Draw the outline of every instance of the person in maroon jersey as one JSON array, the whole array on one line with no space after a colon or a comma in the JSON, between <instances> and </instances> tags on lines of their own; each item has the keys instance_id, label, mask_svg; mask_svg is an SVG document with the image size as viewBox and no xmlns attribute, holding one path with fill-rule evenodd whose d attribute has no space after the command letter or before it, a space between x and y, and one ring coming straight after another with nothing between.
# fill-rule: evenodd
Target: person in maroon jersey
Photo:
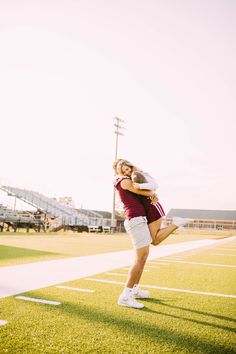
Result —
<instances>
[{"instance_id":1,"label":"person in maroon jersey","mask_svg":"<svg viewBox=\"0 0 236 354\"><path fill-rule=\"evenodd\" d=\"M173 223L167 227L161 229L162 218L165 214L163 209L161 205L158 201L154 205L151 201L149 197L142 196L140 199L144 207L147 219L149 229L151 234L152 240L152 245L158 245L163 241L179 227L184 225L188 223L190 219L186 219L178 217L173 217ZM133 187L137 190L154 190L157 188L157 184L155 180L149 175L145 173L126 160L118 159L114 164L114 168L116 172L121 176L125 176L130 178L133 183Z\"/></svg>"},{"instance_id":2,"label":"person in maroon jersey","mask_svg":"<svg viewBox=\"0 0 236 354\"><path fill-rule=\"evenodd\" d=\"M132 241L135 254L135 259L129 270L125 287L118 300L118 305L135 308L142 308L145 306L135 300L138 298L145 298L149 297L149 291L141 290L138 285L149 253L149 246L152 241L151 235L147 224L146 213L143 205L138 197L140 195L153 198L153 202L156 202L157 200L153 191L144 191L134 188L131 179L125 176L117 176L114 182L114 185L118 193L123 204L126 218L125 223L126 232L130 235Z\"/></svg>"},{"instance_id":3,"label":"person in maroon jersey","mask_svg":"<svg viewBox=\"0 0 236 354\"><path fill-rule=\"evenodd\" d=\"M126 219L124 225L127 232L130 236L132 241L135 254L135 259L129 270L125 287L118 300L118 305L123 306L137 308L142 308L145 306L135 300L138 298L149 298L149 291L139 289L139 283L149 252L149 247L152 242L152 238L148 224L147 216L153 219L153 211L152 213L145 209L147 207L142 201L143 198L148 200L148 209L152 203L156 206L158 199L153 190L143 190L139 187L135 188L136 185L132 182L131 178L132 172L136 172L138 169L125 160L118 159L113 163L113 168L118 175L115 177L114 185L123 204ZM159 235L158 244L167 237L167 232ZM168 235L179 226L174 224L168 228Z\"/></svg>"}]
</instances>

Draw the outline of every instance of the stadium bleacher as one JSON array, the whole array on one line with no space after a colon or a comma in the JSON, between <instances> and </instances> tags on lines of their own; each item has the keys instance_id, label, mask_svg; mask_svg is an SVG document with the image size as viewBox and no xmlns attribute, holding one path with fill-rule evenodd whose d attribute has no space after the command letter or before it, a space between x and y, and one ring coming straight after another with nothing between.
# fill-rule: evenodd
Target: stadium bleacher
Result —
<instances>
[{"instance_id":1,"label":"stadium bleacher","mask_svg":"<svg viewBox=\"0 0 236 354\"><path fill-rule=\"evenodd\" d=\"M40 219L35 218L35 216L29 213L20 213L5 206L1 204L0 205L0 221L1 225L0 230L3 231L4 227L6 224L8 229L10 226L16 231L17 228L25 228L29 229L30 227L35 228L40 228L44 226Z\"/></svg>"},{"instance_id":2,"label":"stadium bleacher","mask_svg":"<svg viewBox=\"0 0 236 354\"><path fill-rule=\"evenodd\" d=\"M64 228L69 227L75 230L81 231L90 230L95 229L93 230L106 231L111 230L111 222L110 218L104 218L102 214L97 211L92 210L78 209L73 208L69 206L64 205L58 202L55 198L51 198L47 197L40 193L33 191L9 186L1 185L0 188L1 189L6 192L9 196L13 196L23 201L36 208L39 213L41 212L47 214L47 220L45 220L45 224L47 224L47 229L50 231L57 231L64 227Z\"/></svg>"},{"instance_id":3,"label":"stadium bleacher","mask_svg":"<svg viewBox=\"0 0 236 354\"><path fill-rule=\"evenodd\" d=\"M45 212L52 215L56 218L61 221L61 224L66 225L88 225L89 221L88 216L82 214L70 207L65 206L56 201L55 199L47 197L37 192L18 188L7 186L1 186L1 189L8 193L8 195L15 196L25 202L31 205L37 209Z\"/></svg>"}]
</instances>

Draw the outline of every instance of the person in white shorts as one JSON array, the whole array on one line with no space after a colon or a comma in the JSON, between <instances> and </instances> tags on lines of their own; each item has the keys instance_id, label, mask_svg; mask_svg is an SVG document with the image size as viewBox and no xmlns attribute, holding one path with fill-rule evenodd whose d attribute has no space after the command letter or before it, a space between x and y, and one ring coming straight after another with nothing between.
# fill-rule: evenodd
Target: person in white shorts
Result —
<instances>
[{"instance_id":1,"label":"person in white shorts","mask_svg":"<svg viewBox=\"0 0 236 354\"><path fill-rule=\"evenodd\" d=\"M147 224L146 212L144 206L137 195L139 195L153 198L151 203L156 204L158 199L154 192L149 190L142 190L139 188L135 188L130 178L130 174L128 172L132 172L130 167L123 162L127 161L119 159L114 162L113 167L116 173L120 170L120 175L117 175L114 184L115 187L123 204L126 218L124 225L127 232L130 236L133 244L135 255L135 259L130 268L125 288L119 298L118 304L122 306L137 308L142 308L145 306L135 300L138 298L145 298L149 297L149 291L140 289L138 285L149 253L149 246L152 242L151 234ZM178 226L174 225L175 230ZM126 172L128 176L124 176ZM129 171L125 170L129 168Z\"/></svg>"},{"instance_id":2,"label":"person in white shorts","mask_svg":"<svg viewBox=\"0 0 236 354\"><path fill-rule=\"evenodd\" d=\"M136 189L134 189L130 178L122 176L115 179L114 185L118 192L121 200L123 202L126 219L124 224L127 232L130 236L132 241L135 254L135 259L129 270L125 287L118 300L118 305L140 309L144 307L144 305L136 301L136 298L145 298L149 297L149 291L141 290L138 285L149 253L149 246L152 240L148 226L144 208L137 196L137 194L148 196L155 196L154 191L143 191Z\"/></svg>"}]
</instances>

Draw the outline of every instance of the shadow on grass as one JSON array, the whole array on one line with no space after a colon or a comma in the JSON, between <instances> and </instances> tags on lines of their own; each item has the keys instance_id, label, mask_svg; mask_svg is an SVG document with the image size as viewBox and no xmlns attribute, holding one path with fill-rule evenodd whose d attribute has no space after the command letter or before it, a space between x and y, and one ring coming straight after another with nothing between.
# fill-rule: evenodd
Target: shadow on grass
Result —
<instances>
[{"instance_id":1,"label":"shadow on grass","mask_svg":"<svg viewBox=\"0 0 236 354\"><path fill-rule=\"evenodd\" d=\"M197 314L215 318L218 319L228 321L232 321L230 322L236 323L236 319L234 318L214 314L196 310L182 307L171 305L166 303L166 301L163 301L159 299L150 298L145 300L146 304L148 302L153 303L160 304L167 307L175 309L178 309L182 311L191 312Z\"/></svg>"},{"instance_id":2,"label":"shadow on grass","mask_svg":"<svg viewBox=\"0 0 236 354\"><path fill-rule=\"evenodd\" d=\"M184 332L176 331L175 329L165 328L158 325L158 316L157 319L157 323L154 325L142 323L140 319L135 320L122 317L122 310L127 315L127 311L131 311L132 315L135 311L147 313L155 313L158 315L167 316L173 318L173 320L186 320L198 325L204 325L223 330L233 331L232 328L207 323L202 321L192 320L191 319L156 311L146 308L139 310L124 308L120 308L119 316L113 312L101 310L88 305L82 304L83 305L65 302L60 307L52 308L52 311L62 312L73 317L79 317L84 320L90 321L92 326L93 323L108 325L115 328L113 329L123 331L125 335L136 336L141 340L149 339L160 344L163 343L175 348L185 349L190 353L197 353L212 354L210 353L219 354L235 354L235 352L230 346L229 342L226 348L226 343L222 344L217 344L211 340L206 340L197 335L195 331L192 331L192 335ZM156 303L160 305L166 305L160 300L156 300ZM32 292L29 296L33 296Z\"/></svg>"},{"instance_id":3,"label":"shadow on grass","mask_svg":"<svg viewBox=\"0 0 236 354\"><path fill-rule=\"evenodd\" d=\"M175 319L187 321L189 322L211 327L236 333L236 329L234 328L222 325L215 324L208 322L198 320L176 315L170 314L164 312L156 311L146 308L144 308L143 311L147 312L156 313L156 314L168 317L171 317ZM190 310L189 310L190 312L192 311ZM172 307L171 305L170 307ZM205 315L207 315L206 313Z\"/></svg>"}]
</instances>

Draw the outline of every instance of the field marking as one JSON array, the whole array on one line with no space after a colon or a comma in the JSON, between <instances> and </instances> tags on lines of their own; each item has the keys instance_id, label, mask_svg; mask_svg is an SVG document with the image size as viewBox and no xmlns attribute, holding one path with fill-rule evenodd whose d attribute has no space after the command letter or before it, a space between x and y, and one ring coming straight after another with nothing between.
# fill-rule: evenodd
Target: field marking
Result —
<instances>
[{"instance_id":1,"label":"field marking","mask_svg":"<svg viewBox=\"0 0 236 354\"><path fill-rule=\"evenodd\" d=\"M130 270L130 266L129 268L127 267L121 269L126 270ZM149 272L149 270L144 270L144 272L147 271L145 272ZM128 274L127 272L126 274ZM146 266L145 265L145 267L146 267Z\"/></svg>"},{"instance_id":2,"label":"field marking","mask_svg":"<svg viewBox=\"0 0 236 354\"><path fill-rule=\"evenodd\" d=\"M109 275L122 276L126 276L127 278L128 274L129 273L120 273L106 272L105 274ZM142 272L149 272L149 270L145 270Z\"/></svg>"},{"instance_id":3,"label":"field marking","mask_svg":"<svg viewBox=\"0 0 236 354\"><path fill-rule=\"evenodd\" d=\"M85 289L72 287L66 286L54 286L57 288L70 290L84 292L91 293L95 292L95 290Z\"/></svg>"},{"instance_id":4,"label":"field marking","mask_svg":"<svg viewBox=\"0 0 236 354\"><path fill-rule=\"evenodd\" d=\"M167 255L166 258L175 258L178 259L176 258L182 259L185 257L182 255Z\"/></svg>"},{"instance_id":5,"label":"field marking","mask_svg":"<svg viewBox=\"0 0 236 354\"><path fill-rule=\"evenodd\" d=\"M183 258L179 258L175 257L177 258L173 257L167 257L164 259L168 261L169 260L179 260L180 261L185 259Z\"/></svg>"},{"instance_id":6,"label":"field marking","mask_svg":"<svg viewBox=\"0 0 236 354\"><path fill-rule=\"evenodd\" d=\"M221 294L217 293L207 292L194 291L190 290L173 288L164 287L156 286L141 284L142 287L146 288L150 288L168 291L179 292L183 293L187 293L203 295L219 297L234 298L236 298L236 295ZM115 284L119 285L123 285L126 283L121 282L105 280L106 279L87 278L85 278L85 280L98 282Z\"/></svg>"},{"instance_id":7,"label":"field marking","mask_svg":"<svg viewBox=\"0 0 236 354\"><path fill-rule=\"evenodd\" d=\"M127 277L128 274L122 273L117 273L107 272L104 274L110 275L119 276L123 276Z\"/></svg>"},{"instance_id":8,"label":"field marking","mask_svg":"<svg viewBox=\"0 0 236 354\"><path fill-rule=\"evenodd\" d=\"M8 322L5 320L0 320L0 325L6 325Z\"/></svg>"},{"instance_id":9,"label":"field marking","mask_svg":"<svg viewBox=\"0 0 236 354\"><path fill-rule=\"evenodd\" d=\"M152 265L154 266L150 265L145 265L145 268L148 268L146 267L155 269L162 268L160 266L156 266Z\"/></svg>"},{"instance_id":10,"label":"field marking","mask_svg":"<svg viewBox=\"0 0 236 354\"><path fill-rule=\"evenodd\" d=\"M236 257L236 254L221 254L215 253L211 253L211 255L225 256Z\"/></svg>"},{"instance_id":11,"label":"field marking","mask_svg":"<svg viewBox=\"0 0 236 354\"><path fill-rule=\"evenodd\" d=\"M56 306L61 304L60 302L52 301L41 299L33 298L22 296L17 296L14 298L18 299L32 302L36 302L41 303L48 304Z\"/></svg>"},{"instance_id":12,"label":"field marking","mask_svg":"<svg viewBox=\"0 0 236 354\"><path fill-rule=\"evenodd\" d=\"M230 248L231 249L236 251L236 245L234 246L235 245L231 245ZM214 246L220 248L222 247L220 246ZM223 247L224 247L224 246L223 245Z\"/></svg>"},{"instance_id":13,"label":"field marking","mask_svg":"<svg viewBox=\"0 0 236 354\"><path fill-rule=\"evenodd\" d=\"M235 250L236 252L236 248L225 248L217 247L215 248L219 251L224 250L234 251Z\"/></svg>"},{"instance_id":14,"label":"field marking","mask_svg":"<svg viewBox=\"0 0 236 354\"><path fill-rule=\"evenodd\" d=\"M207 263L203 262L199 262L185 261L178 261L166 260L167 262L172 263L182 263L186 264L203 265L210 266L221 267L236 268L236 266L232 265L216 264ZM161 263L161 260L160 261Z\"/></svg>"},{"instance_id":15,"label":"field marking","mask_svg":"<svg viewBox=\"0 0 236 354\"><path fill-rule=\"evenodd\" d=\"M129 266L132 264L134 256L133 250L121 251L105 253L87 256L76 257L72 257L56 260L45 261L14 265L0 267L0 277L1 281L0 288L0 298L21 294L29 291L57 285L102 273L107 272ZM180 255L187 251L207 249L224 244L230 244L236 240L236 235L229 238L219 240L211 239L207 239L183 242L173 244L163 245L156 247L151 247L149 256L149 260L156 260L168 256Z\"/></svg>"},{"instance_id":16,"label":"field marking","mask_svg":"<svg viewBox=\"0 0 236 354\"><path fill-rule=\"evenodd\" d=\"M160 263L159 261L155 262L156 261L152 261L150 262L149 260L151 266L152 265L168 265L168 263L164 263L164 260L162 264L162 262Z\"/></svg>"}]
</instances>

